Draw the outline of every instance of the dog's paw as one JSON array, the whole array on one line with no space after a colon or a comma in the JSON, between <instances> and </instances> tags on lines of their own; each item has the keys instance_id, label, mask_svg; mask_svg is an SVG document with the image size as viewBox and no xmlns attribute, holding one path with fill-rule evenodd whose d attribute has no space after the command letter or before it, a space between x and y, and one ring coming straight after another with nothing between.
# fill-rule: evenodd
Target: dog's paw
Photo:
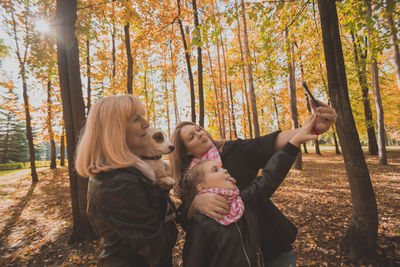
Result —
<instances>
[{"instance_id":1,"label":"dog's paw","mask_svg":"<svg viewBox=\"0 0 400 267\"><path fill-rule=\"evenodd\" d=\"M157 186L158 186L163 189L169 190L174 186L176 182L175 181L172 177L168 176L164 176L166 177L157 178L157 183L156 181Z\"/></svg>"}]
</instances>

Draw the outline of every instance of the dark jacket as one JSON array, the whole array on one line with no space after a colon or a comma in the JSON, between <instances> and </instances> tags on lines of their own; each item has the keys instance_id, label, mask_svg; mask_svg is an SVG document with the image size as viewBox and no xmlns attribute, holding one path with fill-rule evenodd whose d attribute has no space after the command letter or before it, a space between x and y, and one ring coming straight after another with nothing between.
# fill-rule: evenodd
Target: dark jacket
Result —
<instances>
[{"instance_id":1,"label":"dark jacket","mask_svg":"<svg viewBox=\"0 0 400 267\"><path fill-rule=\"evenodd\" d=\"M222 160L223 166L237 181L237 185L241 191L247 188L257 176L259 170L265 166L275 152L274 147L276 138L280 131L263 136L245 140L239 139L232 141L227 141L224 146L220 155ZM267 198L260 207L259 217L261 248L266 261L271 260L275 258L284 252L292 249L291 244L295 241L297 233L297 229L295 225L285 217L279 209Z\"/></svg>"},{"instance_id":2,"label":"dark jacket","mask_svg":"<svg viewBox=\"0 0 400 267\"><path fill-rule=\"evenodd\" d=\"M276 152L269 160L263 170L261 177L254 179L245 189L240 192L245 205L245 210L244 214L240 220L227 226L221 224L203 214L197 213L190 219L187 225L186 239L183 254L183 260L184 266L193 267L201 267L224 266L236 267L253 266L263 266L263 257L260 251L260 231L266 226L260 223L260 210L266 205L266 201L275 191L281 183L295 160L299 149L291 144L289 142L283 149Z\"/></svg>"},{"instance_id":3,"label":"dark jacket","mask_svg":"<svg viewBox=\"0 0 400 267\"><path fill-rule=\"evenodd\" d=\"M101 239L103 247L103 251L99 258L99 266L138 266L142 267L153 266L171 266L172 249L176 241L177 235L177 230L174 222L165 223L164 219L167 207L168 193L154 186L143 174L133 167L128 167L100 173L89 180L87 213L92 226Z\"/></svg>"}]
</instances>

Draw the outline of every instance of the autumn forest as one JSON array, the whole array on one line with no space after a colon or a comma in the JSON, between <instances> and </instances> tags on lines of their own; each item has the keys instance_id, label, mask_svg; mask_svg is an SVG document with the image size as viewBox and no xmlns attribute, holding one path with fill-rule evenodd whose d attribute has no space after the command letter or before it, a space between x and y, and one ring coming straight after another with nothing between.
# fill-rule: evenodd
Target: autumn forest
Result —
<instances>
[{"instance_id":1,"label":"autumn forest","mask_svg":"<svg viewBox=\"0 0 400 267\"><path fill-rule=\"evenodd\" d=\"M254 1L144 0L0 0L0 266L96 266L102 245L89 223L86 213L88 179L78 175L74 167L77 141L92 105L105 96L133 94L143 103L149 124L162 129L169 137L180 121L191 121L207 129L216 140L252 139L279 130L283 131L301 127L313 112L309 90L316 99L334 108L338 116L335 124L315 141L304 143L289 174L271 199L299 230L293 246L298 266L398 266L400 261L400 4L394 0L266 0ZM179 235L173 251L173 266L181 266L185 233L178 224Z\"/></svg>"}]
</instances>

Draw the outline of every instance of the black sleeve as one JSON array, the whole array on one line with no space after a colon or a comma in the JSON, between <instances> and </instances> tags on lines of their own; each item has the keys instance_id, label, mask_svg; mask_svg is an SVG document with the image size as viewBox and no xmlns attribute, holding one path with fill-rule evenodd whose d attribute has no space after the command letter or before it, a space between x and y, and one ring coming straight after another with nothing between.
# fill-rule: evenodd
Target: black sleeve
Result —
<instances>
[{"instance_id":1,"label":"black sleeve","mask_svg":"<svg viewBox=\"0 0 400 267\"><path fill-rule=\"evenodd\" d=\"M161 219L155 203L150 203L152 198L149 195L148 190L155 190L149 185L145 185L144 182L130 174L119 174L117 178L113 178L105 187L101 195L101 200L103 212L103 220L110 228L115 230L120 237L128 241L137 253L145 257L150 266L156 266L161 264L167 260L171 255L172 251L171 243L174 243L174 238L171 234L171 227Z\"/></svg>"},{"instance_id":2,"label":"black sleeve","mask_svg":"<svg viewBox=\"0 0 400 267\"><path fill-rule=\"evenodd\" d=\"M195 218L190 220L187 232L185 242L183 253L183 267L209 267L211 263L212 247L211 249L212 238L213 234L208 227ZM196 215L194 216L200 216Z\"/></svg>"},{"instance_id":3,"label":"black sleeve","mask_svg":"<svg viewBox=\"0 0 400 267\"><path fill-rule=\"evenodd\" d=\"M264 167L270 158L274 153L274 149L276 137L282 131L277 131L270 134L252 139L248 139L243 141L242 149L243 157L253 168L258 170Z\"/></svg>"},{"instance_id":4,"label":"black sleeve","mask_svg":"<svg viewBox=\"0 0 400 267\"><path fill-rule=\"evenodd\" d=\"M265 166L262 172L262 176L257 178L253 180L249 187L248 187L240 192L244 200L252 206L257 207L261 203L260 199L263 199L271 197L286 176L295 160L298 153L300 149L290 143L287 143L284 148L275 152L268 162Z\"/></svg>"}]
</instances>

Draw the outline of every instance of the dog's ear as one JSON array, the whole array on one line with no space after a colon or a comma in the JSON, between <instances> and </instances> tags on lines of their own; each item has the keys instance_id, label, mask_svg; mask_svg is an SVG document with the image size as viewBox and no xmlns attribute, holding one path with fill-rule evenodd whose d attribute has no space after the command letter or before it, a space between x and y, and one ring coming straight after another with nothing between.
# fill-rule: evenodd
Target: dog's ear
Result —
<instances>
[{"instance_id":1,"label":"dog's ear","mask_svg":"<svg viewBox=\"0 0 400 267\"><path fill-rule=\"evenodd\" d=\"M160 144L164 142L164 136L162 132L155 132L157 133L153 134L152 138L156 141L155 142Z\"/></svg>"}]
</instances>

